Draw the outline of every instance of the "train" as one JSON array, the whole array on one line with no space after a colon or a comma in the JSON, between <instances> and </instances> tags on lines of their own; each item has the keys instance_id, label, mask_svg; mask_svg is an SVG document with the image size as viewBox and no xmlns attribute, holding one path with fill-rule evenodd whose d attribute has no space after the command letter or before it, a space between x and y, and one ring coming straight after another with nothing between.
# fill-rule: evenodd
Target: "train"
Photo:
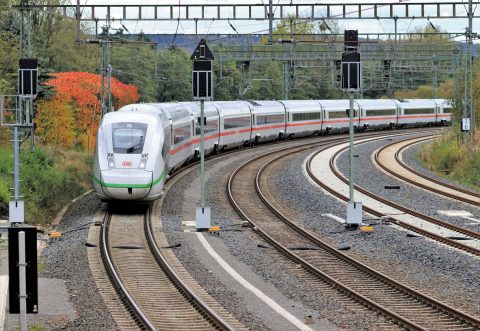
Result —
<instances>
[{"instance_id":1,"label":"train","mask_svg":"<svg viewBox=\"0 0 480 331\"><path fill-rule=\"evenodd\" d=\"M152 201L162 196L165 181L171 173L185 164L199 158L200 134L200 102L171 102L169 103L143 103L127 105L114 112L110 112L104 115L98 130L94 158L93 187L98 197L103 201ZM334 100L243 101L212 101L204 103L204 147L205 155L216 154L233 148L315 135L324 135L349 131L349 99ZM420 126L449 125L452 119L451 102L445 99L361 99L354 101L354 126L357 131L387 129Z\"/></svg>"}]
</instances>

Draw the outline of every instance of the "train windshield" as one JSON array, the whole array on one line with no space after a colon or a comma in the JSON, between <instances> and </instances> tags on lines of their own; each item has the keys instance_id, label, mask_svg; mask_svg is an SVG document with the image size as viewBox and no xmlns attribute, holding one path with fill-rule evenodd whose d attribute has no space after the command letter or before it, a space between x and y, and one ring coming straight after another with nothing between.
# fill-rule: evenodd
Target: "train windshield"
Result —
<instances>
[{"instance_id":1,"label":"train windshield","mask_svg":"<svg viewBox=\"0 0 480 331\"><path fill-rule=\"evenodd\" d=\"M138 154L142 153L146 134L148 125L141 123L131 123L128 122L124 123L113 123L112 127L113 149L114 153L129 154Z\"/></svg>"}]
</instances>

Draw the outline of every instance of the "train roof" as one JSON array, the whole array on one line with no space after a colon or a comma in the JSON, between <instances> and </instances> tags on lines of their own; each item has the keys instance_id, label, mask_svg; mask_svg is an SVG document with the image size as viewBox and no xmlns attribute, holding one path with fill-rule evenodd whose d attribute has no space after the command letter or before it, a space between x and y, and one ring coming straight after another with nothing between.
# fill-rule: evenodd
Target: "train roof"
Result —
<instances>
[{"instance_id":1,"label":"train roof","mask_svg":"<svg viewBox=\"0 0 480 331\"><path fill-rule=\"evenodd\" d=\"M217 115L218 117L218 111L214 103L215 102L205 102L204 105L204 111L206 116L210 116ZM201 110L201 106L200 102L181 102L181 103L186 105L192 112L196 116L200 114Z\"/></svg>"},{"instance_id":2,"label":"train roof","mask_svg":"<svg viewBox=\"0 0 480 331\"><path fill-rule=\"evenodd\" d=\"M454 100L448 99L433 99L437 104L441 106L450 108L454 106Z\"/></svg>"},{"instance_id":3,"label":"train roof","mask_svg":"<svg viewBox=\"0 0 480 331\"><path fill-rule=\"evenodd\" d=\"M390 99L359 99L354 101L362 108L377 109L392 108L396 108L397 104L394 100Z\"/></svg>"},{"instance_id":4,"label":"train roof","mask_svg":"<svg viewBox=\"0 0 480 331\"><path fill-rule=\"evenodd\" d=\"M216 101L212 103L217 107L219 113L224 115L230 113L246 113L250 114L250 109L251 109L248 103L244 101Z\"/></svg>"},{"instance_id":5,"label":"train roof","mask_svg":"<svg viewBox=\"0 0 480 331\"><path fill-rule=\"evenodd\" d=\"M432 99L399 99L397 101L400 107L405 108L419 108L425 107L423 108L430 107L434 107L438 104Z\"/></svg>"},{"instance_id":6,"label":"train roof","mask_svg":"<svg viewBox=\"0 0 480 331\"><path fill-rule=\"evenodd\" d=\"M349 103L349 99L332 99L328 100L318 100L318 101L322 106L325 110L342 110L349 109L350 104ZM354 108L358 108L358 104L354 103Z\"/></svg>"},{"instance_id":7,"label":"train roof","mask_svg":"<svg viewBox=\"0 0 480 331\"><path fill-rule=\"evenodd\" d=\"M118 111L106 113L102 118L102 124L106 124L120 122L131 122L150 123L159 117L147 107L138 108L132 107L126 108L121 110L123 111ZM133 106L132 104L128 106Z\"/></svg>"},{"instance_id":8,"label":"train roof","mask_svg":"<svg viewBox=\"0 0 480 331\"><path fill-rule=\"evenodd\" d=\"M257 113L262 113L266 114L271 113L285 112L285 108L284 108L283 104L278 101L256 101L250 100L252 101L248 101L252 107L252 112Z\"/></svg>"},{"instance_id":9,"label":"train roof","mask_svg":"<svg viewBox=\"0 0 480 331\"><path fill-rule=\"evenodd\" d=\"M170 120L175 121L186 117L191 116L192 112L190 108L192 106L187 103L169 102L171 103L156 103L151 105L153 105L163 112Z\"/></svg>"},{"instance_id":10,"label":"train roof","mask_svg":"<svg viewBox=\"0 0 480 331\"><path fill-rule=\"evenodd\" d=\"M286 108L291 111L297 111L295 110L305 111L309 110L314 111L320 111L321 107L319 101L311 100L281 100L280 102L285 105Z\"/></svg>"}]
</instances>

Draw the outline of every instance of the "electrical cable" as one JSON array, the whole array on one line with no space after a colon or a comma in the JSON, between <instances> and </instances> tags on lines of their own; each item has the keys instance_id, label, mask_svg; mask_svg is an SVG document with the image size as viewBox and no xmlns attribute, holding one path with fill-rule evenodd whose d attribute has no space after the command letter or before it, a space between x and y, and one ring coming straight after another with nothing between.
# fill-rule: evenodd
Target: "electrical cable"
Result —
<instances>
[{"instance_id":1,"label":"electrical cable","mask_svg":"<svg viewBox=\"0 0 480 331\"><path fill-rule=\"evenodd\" d=\"M172 47L177 47L176 43L176 39L180 22L180 8L181 0L179 0L178 3L178 10L177 25L173 40L173 44Z\"/></svg>"}]
</instances>

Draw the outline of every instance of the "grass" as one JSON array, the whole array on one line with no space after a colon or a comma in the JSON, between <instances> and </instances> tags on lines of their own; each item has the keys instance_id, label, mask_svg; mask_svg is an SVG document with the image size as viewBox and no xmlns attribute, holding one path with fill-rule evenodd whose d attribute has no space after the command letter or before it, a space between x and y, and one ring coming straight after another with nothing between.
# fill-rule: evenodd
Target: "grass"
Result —
<instances>
[{"instance_id":1,"label":"grass","mask_svg":"<svg viewBox=\"0 0 480 331\"><path fill-rule=\"evenodd\" d=\"M25 201L25 221L30 224L48 226L49 222L62 207L72 199L91 187L91 173L93 157L82 152L37 146L33 152L29 150L22 150L20 158L21 163L20 170L21 185L20 189ZM11 173L13 166L13 160L10 156L12 153L11 148L0 148L0 218L8 219L8 202L12 193L9 188L13 186Z\"/></svg>"},{"instance_id":2,"label":"grass","mask_svg":"<svg viewBox=\"0 0 480 331\"><path fill-rule=\"evenodd\" d=\"M37 271L40 275L41 274L45 271L45 260L44 255L40 255L38 256L37 265Z\"/></svg>"},{"instance_id":3,"label":"grass","mask_svg":"<svg viewBox=\"0 0 480 331\"><path fill-rule=\"evenodd\" d=\"M38 324L33 324L27 328L31 331L44 331L45 329L46 328Z\"/></svg>"},{"instance_id":4,"label":"grass","mask_svg":"<svg viewBox=\"0 0 480 331\"><path fill-rule=\"evenodd\" d=\"M480 190L480 131L476 133L472 140L466 141L460 131L459 127L453 127L445 132L443 136L428 144L424 144L419 150L417 157L422 166L438 175L472 188Z\"/></svg>"}]
</instances>

